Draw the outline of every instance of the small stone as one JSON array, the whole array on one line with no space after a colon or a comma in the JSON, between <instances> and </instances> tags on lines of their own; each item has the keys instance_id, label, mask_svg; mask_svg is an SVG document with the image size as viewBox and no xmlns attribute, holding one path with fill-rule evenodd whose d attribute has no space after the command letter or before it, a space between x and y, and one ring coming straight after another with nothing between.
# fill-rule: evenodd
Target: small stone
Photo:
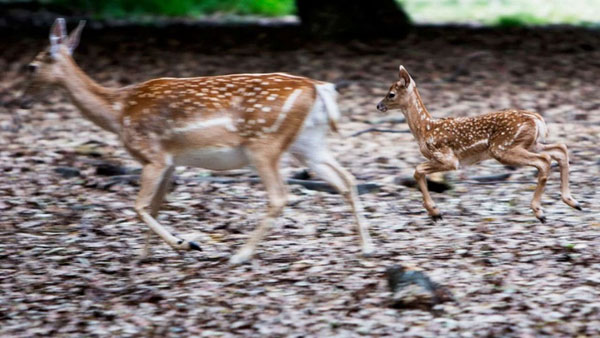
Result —
<instances>
[{"instance_id":1,"label":"small stone","mask_svg":"<svg viewBox=\"0 0 600 338\"><path fill-rule=\"evenodd\" d=\"M80 176L80 172L77 168L69 167L58 167L54 169L55 172L59 174L64 178L71 178Z\"/></svg>"}]
</instances>

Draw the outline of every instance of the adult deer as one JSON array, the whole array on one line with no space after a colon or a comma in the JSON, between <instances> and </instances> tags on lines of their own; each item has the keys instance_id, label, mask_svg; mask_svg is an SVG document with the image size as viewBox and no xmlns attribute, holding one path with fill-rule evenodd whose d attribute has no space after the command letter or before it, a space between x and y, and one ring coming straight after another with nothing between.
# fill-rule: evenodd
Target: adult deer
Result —
<instances>
[{"instance_id":1,"label":"adult deer","mask_svg":"<svg viewBox=\"0 0 600 338\"><path fill-rule=\"evenodd\" d=\"M542 117L538 113L512 109L494 112L474 117L448 118L434 119L425 108L414 81L404 67L399 67L399 80L393 83L385 97L377 104L377 109L384 112L390 109L400 109L404 115L411 131L417 141L421 154L429 160L417 166L414 176L423 195L425 209L434 221L442 218L429 193L426 181L427 174L458 169L462 165L474 164L492 158L504 164L533 166L538 169L538 182L531 205L536 217L543 223L545 218L541 205L541 198L551 166L551 159L556 160L560 167L562 200L568 205L581 211L579 203L571 197L569 185L569 167L567 147L563 144L541 144L540 140L547 135L547 127Z\"/></svg>"},{"instance_id":2,"label":"adult deer","mask_svg":"<svg viewBox=\"0 0 600 338\"><path fill-rule=\"evenodd\" d=\"M286 189L279 170L279 159L286 150L337 189L351 205L364 254L369 254L373 249L365 220L361 216L362 209L358 199L353 176L338 164L327 149L326 136L328 129L335 129L338 112L335 89L332 84L282 73L260 74L242 74L189 78L160 78L117 89L103 87L92 80L77 66L71 56L79 41L84 21L68 37L64 21L59 17L50 30L50 47L38 55L28 67L36 81L62 86L84 116L105 130L118 134L129 153L142 164L141 187L135 206L138 216L163 240L174 249L189 250L201 250L194 234L175 236L157 222L156 217L176 166L192 166L215 170L230 170L250 165L254 166L267 190L269 202L267 214L247 242L230 260L234 264L244 262L251 257L257 244L265 235L286 204ZM151 233L148 232L144 252L148 252Z\"/></svg>"}]
</instances>

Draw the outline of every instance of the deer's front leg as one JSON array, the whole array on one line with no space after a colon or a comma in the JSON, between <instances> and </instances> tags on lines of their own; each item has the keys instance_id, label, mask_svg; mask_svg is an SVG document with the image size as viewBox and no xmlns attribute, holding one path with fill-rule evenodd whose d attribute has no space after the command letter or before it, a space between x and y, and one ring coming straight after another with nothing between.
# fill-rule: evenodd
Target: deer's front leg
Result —
<instances>
[{"instance_id":1,"label":"deer's front leg","mask_svg":"<svg viewBox=\"0 0 600 338\"><path fill-rule=\"evenodd\" d=\"M140 182L141 188L136 201L135 208L138 215L150 228L155 233L174 249L192 250L201 250L200 246L195 242L188 239L179 238L174 236L159 223L154 217L158 211L158 206L162 200L163 196L166 192L167 183L171 176L173 171L173 167L160 162L158 163L151 163L144 166L142 173Z\"/></svg>"},{"instance_id":2,"label":"deer's front leg","mask_svg":"<svg viewBox=\"0 0 600 338\"><path fill-rule=\"evenodd\" d=\"M442 215L432 199L427 186L426 175L437 172L452 170L456 169L457 159L450 156L450 158L445 158L443 162L433 160L419 164L416 168L414 175L414 177L423 196L424 206L434 222L438 220L442 219Z\"/></svg>"},{"instance_id":3,"label":"deer's front leg","mask_svg":"<svg viewBox=\"0 0 600 338\"><path fill-rule=\"evenodd\" d=\"M150 208L151 212L150 215L156 219L159 213L160 207L163 202L165 196L169 190L171 186L174 168L172 167L167 170L163 176L159 187L157 191L154 195L152 199ZM144 259L150 256L152 252L154 234L151 229L147 229L145 243L140 255L140 259Z\"/></svg>"}]
</instances>

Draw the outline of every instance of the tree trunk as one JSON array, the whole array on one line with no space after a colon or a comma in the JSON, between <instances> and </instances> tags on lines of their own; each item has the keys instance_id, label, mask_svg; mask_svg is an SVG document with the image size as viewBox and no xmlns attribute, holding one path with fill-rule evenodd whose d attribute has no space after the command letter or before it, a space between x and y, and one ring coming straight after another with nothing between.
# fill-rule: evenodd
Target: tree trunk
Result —
<instances>
[{"instance_id":1,"label":"tree trunk","mask_svg":"<svg viewBox=\"0 0 600 338\"><path fill-rule=\"evenodd\" d=\"M310 34L321 37L350 38L379 37L405 37L410 26L410 20L404 11L395 0L358 0L354 1L342 0L296 0L297 11L303 26Z\"/></svg>"}]
</instances>

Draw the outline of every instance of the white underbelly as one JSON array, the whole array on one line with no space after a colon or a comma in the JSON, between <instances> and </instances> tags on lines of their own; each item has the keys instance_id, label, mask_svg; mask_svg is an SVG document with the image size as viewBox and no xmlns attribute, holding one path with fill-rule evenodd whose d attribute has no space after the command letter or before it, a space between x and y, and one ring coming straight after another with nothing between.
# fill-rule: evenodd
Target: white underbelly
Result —
<instances>
[{"instance_id":1,"label":"white underbelly","mask_svg":"<svg viewBox=\"0 0 600 338\"><path fill-rule=\"evenodd\" d=\"M249 161L247 155L242 147L204 147L206 148L192 149L178 153L174 158L174 164L178 166L186 166L197 167L212 170L229 170L242 168L248 165Z\"/></svg>"}]
</instances>

